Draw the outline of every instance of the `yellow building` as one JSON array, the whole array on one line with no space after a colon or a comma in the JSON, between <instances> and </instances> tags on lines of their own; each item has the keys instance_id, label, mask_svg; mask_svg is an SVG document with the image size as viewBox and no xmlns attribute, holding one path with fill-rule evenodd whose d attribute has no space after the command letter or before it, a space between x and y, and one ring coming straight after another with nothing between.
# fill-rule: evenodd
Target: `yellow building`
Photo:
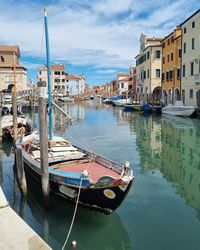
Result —
<instances>
[{"instance_id":1,"label":"yellow building","mask_svg":"<svg viewBox=\"0 0 200 250\"><path fill-rule=\"evenodd\" d=\"M165 104L169 103L173 103L177 100L181 100L180 88L181 80L181 74L180 70L181 64L181 29L180 27L176 27L174 31L167 36L162 40L162 96L165 103Z\"/></svg>"}]
</instances>

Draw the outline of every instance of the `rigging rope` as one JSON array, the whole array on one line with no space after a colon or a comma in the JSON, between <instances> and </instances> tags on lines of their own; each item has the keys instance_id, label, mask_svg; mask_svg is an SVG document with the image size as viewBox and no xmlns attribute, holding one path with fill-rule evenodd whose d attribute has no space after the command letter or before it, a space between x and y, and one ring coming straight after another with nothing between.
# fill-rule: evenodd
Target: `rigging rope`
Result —
<instances>
[{"instance_id":1,"label":"rigging rope","mask_svg":"<svg viewBox=\"0 0 200 250\"><path fill-rule=\"evenodd\" d=\"M81 177L80 182L77 198L75 208L72 219L70 227L68 233L67 237L62 248L62 250L64 250L65 247L68 241L69 237L71 233L71 232L74 222L77 210L79 200L81 187L82 185L82 179Z\"/></svg>"}]
</instances>

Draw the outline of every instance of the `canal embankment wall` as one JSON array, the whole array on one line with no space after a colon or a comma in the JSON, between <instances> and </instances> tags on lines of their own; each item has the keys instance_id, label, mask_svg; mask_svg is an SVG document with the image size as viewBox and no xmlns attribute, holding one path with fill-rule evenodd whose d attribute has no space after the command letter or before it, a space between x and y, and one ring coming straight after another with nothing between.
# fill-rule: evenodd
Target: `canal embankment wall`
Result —
<instances>
[{"instance_id":1,"label":"canal embankment wall","mask_svg":"<svg viewBox=\"0 0 200 250\"><path fill-rule=\"evenodd\" d=\"M8 201L6 199L2 189L0 185L0 249L3 250L29 250L27 249L36 250L49 250L51 249L46 242L35 233L14 211L9 205Z\"/></svg>"}]
</instances>

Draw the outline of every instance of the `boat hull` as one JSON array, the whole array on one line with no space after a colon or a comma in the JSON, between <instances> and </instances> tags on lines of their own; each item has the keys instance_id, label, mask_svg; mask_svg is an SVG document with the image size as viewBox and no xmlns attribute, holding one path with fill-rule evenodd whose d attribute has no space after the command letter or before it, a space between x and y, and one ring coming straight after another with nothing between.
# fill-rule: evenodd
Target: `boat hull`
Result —
<instances>
[{"instance_id":1,"label":"boat hull","mask_svg":"<svg viewBox=\"0 0 200 250\"><path fill-rule=\"evenodd\" d=\"M101 211L105 213L105 214L109 214L116 210L122 202L128 193L133 183L133 178L127 186L121 186L115 185L117 186L91 187L85 187L87 186L86 182L84 188L81 187L80 192L79 200L79 204L85 207L95 210ZM50 174L50 192L51 192L67 200L74 202L76 202L77 195L80 187L78 185L75 187L71 185L63 184L64 180L62 182L61 178L60 181L54 179L53 175ZM41 174L39 170L29 162L25 160L24 162L25 172L30 177L35 179L41 186Z\"/></svg>"},{"instance_id":2,"label":"boat hull","mask_svg":"<svg viewBox=\"0 0 200 250\"><path fill-rule=\"evenodd\" d=\"M195 111L195 108L191 107L192 108L182 107L184 108L178 107L165 107L163 108L162 109L162 113L165 114L179 116L183 116L188 117L192 115Z\"/></svg>"}]
</instances>

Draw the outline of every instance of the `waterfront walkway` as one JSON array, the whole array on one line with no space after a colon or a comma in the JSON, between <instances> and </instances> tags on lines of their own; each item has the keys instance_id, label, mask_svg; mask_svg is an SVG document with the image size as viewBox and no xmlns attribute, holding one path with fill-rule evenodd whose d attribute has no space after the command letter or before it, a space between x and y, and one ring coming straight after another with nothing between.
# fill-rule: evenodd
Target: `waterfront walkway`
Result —
<instances>
[{"instance_id":1,"label":"waterfront walkway","mask_svg":"<svg viewBox=\"0 0 200 250\"><path fill-rule=\"evenodd\" d=\"M47 244L15 213L13 209L11 209L6 199L2 190L1 185L0 188L0 249L3 250L36 250L40 249L41 250L49 250L51 249Z\"/></svg>"}]
</instances>

